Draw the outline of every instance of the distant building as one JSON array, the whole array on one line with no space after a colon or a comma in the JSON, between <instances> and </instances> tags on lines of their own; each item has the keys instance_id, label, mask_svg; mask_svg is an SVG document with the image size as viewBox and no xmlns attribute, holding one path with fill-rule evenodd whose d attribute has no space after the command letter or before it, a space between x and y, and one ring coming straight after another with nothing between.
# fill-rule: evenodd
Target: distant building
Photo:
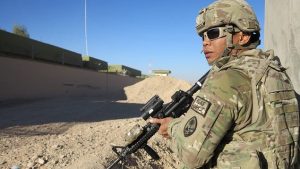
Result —
<instances>
[{"instance_id":1,"label":"distant building","mask_svg":"<svg viewBox=\"0 0 300 169\"><path fill-rule=\"evenodd\" d=\"M82 55L82 60L84 69L85 68L90 69L98 71L105 70L105 72L108 68L108 63L99 59L89 56L85 55Z\"/></svg>"},{"instance_id":2,"label":"distant building","mask_svg":"<svg viewBox=\"0 0 300 169\"><path fill-rule=\"evenodd\" d=\"M170 70L152 70L152 74L158 76L167 76L172 73L171 72Z\"/></svg>"},{"instance_id":3,"label":"distant building","mask_svg":"<svg viewBox=\"0 0 300 169\"><path fill-rule=\"evenodd\" d=\"M128 76L136 77L140 77L141 75L141 71L133 68L128 67L124 65L108 65L108 72L111 73L115 73Z\"/></svg>"}]
</instances>

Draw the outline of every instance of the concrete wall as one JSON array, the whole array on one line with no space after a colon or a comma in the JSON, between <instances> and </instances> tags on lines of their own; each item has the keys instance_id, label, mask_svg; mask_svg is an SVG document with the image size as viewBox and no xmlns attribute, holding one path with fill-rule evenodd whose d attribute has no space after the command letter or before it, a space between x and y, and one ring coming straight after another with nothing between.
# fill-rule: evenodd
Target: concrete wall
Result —
<instances>
[{"instance_id":1,"label":"concrete wall","mask_svg":"<svg viewBox=\"0 0 300 169\"><path fill-rule=\"evenodd\" d=\"M297 93L300 94L300 40L300 18L299 20L300 12L300 0L265 0L265 31L264 29L265 37L265 41L264 39L266 49L275 49L275 54L279 56L281 60L283 65L288 68L287 72L291 78Z\"/></svg>"},{"instance_id":2,"label":"concrete wall","mask_svg":"<svg viewBox=\"0 0 300 169\"><path fill-rule=\"evenodd\" d=\"M102 73L80 68L64 66L63 65L47 63L30 60L8 57L3 54L0 54L0 101L24 99L47 98L56 97L95 96L110 99L126 99L123 88L138 82L140 79L124 76Z\"/></svg>"}]
</instances>

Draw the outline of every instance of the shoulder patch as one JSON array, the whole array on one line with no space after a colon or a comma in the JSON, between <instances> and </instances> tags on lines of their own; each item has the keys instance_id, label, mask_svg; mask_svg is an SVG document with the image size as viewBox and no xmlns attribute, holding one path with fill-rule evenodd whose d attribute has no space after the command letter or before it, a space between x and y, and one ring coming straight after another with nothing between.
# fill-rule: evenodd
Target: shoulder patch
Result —
<instances>
[{"instance_id":1,"label":"shoulder patch","mask_svg":"<svg viewBox=\"0 0 300 169\"><path fill-rule=\"evenodd\" d=\"M204 117L205 117L206 113L209 108L211 104L210 102L198 96L197 96L191 106L191 109L198 113Z\"/></svg>"},{"instance_id":2,"label":"shoulder patch","mask_svg":"<svg viewBox=\"0 0 300 169\"><path fill-rule=\"evenodd\" d=\"M184 127L184 131L183 132L185 137L188 137L192 135L195 131L197 127L197 119L194 115L192 118L188 120Z\"/></svg>"}]
</instances>

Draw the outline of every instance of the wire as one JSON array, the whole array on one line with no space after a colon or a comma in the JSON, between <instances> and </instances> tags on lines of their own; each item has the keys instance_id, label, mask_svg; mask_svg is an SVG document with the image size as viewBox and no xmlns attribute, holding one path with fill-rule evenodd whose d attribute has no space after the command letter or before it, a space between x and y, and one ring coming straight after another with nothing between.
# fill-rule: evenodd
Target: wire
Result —
<instances>
[{"instance_id":1,"label":"wire","mask_svg":"<svg viewBox=\"0 0 300 169\"><path fill-rule=\"evenodd\" d=\"M87 32L87 9L86 0L85 1L85 11L84 16L85 14L84 18L85 22L85 52L88 57L88 47Z\"/></svg>"}]
</instances>

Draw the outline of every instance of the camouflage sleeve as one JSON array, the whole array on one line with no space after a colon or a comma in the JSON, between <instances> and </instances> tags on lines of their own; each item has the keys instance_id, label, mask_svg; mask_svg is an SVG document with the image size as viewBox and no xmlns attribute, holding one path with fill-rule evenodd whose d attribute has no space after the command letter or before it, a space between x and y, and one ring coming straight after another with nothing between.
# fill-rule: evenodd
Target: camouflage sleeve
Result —
<instances>
[{"instance_id":1,"label":"camouflage sleeve","mask_svg":"<svg viewBox=\"0 0 300 169\"><path fill-rule=\"evenodd\" d=\"M241 92L243 88L249 88L251 81L236 71L230 70L225 71L217 72L209 76L202 90L197 93L194 101L191 107L183 118L173 120L168 127L168 132L172 139L172 149L184 163L187 168L197 168L206 164L214 155L214 151L220 143L223 138L240 118L244 118L247 105L249 98L249 92Z\"/></svg>"}]
</instances>

